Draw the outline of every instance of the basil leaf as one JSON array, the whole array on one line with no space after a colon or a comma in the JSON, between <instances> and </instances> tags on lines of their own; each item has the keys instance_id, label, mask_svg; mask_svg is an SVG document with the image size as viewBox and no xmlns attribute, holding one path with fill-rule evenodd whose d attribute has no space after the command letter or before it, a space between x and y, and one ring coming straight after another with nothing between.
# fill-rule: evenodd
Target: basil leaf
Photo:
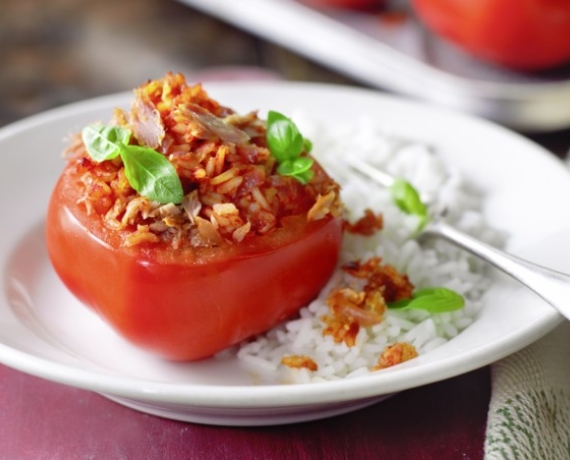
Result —
<instances>
[{"instance_id":1,"label":"basil leaf","mask_svg":"<svg viewBox=\"0 0 570 460\"><path fill-rule=\"evenodd\" d=\"M302 173L309 170L313 166L314 160L308 157L300 157L292 160L287 160L279 164L277 170L280 174L285 175L293 175L296 173Z\"/></svg>"},{"instance_id":2,"label":"basil leaf","mask_svg":"<svg viewBox=\"0 0 570 460\"><path fill-rule=\"evenodd\" d=\"M417 291L414 295L409 307L410 308L422 309L431 313L437 313L453 311L463 308L465 301L461 295L450 289L442 287L438 287L436 288L428 288Z\"/></svg>"},{"instance_id":3,"label":"basil leaf","mask_svg":"<svg viewBox=\"0 0 570 460\"><path fill-rule=\"evenodd\" d=\"M412 300L411 298L407 298L409 299L404 299L397 301L388 303L387 305L389 309L404 309L408 307Z\"/></svg>"},{"instance_id":4,"label":"basil leaf","mask_svg":"<svg viewBox=\"0 0 570 460\"><path fill-rule=\"evenodd\" d=\"M301 173L296 173L291 176L298 180L302 185L306 185L311 180L315 173L311 170L309 170Z\"/></svg>"},{"instance_id":5,"label":"basil leaf","mask_svg":"<svg viewBox=\"0 0 570 460\"><path fill-rule=\"evenodd\" d=\"M291 176L295 178L304 184L308 183L315 173L310 169L314 163L314 159L307 157L299 157L292 160L287 160L279 164L277 170L278 173L285 176Z\"/></svg>"},{"instance_id":6,"label":"basil leaf","mask_svg":"<svg viewBox=\"0 0 570 460\"><path fill-rule=\"evenodd\" d=\"M82 139L91 158L99 162L115 158L120 155L124 165L126 178L133 189L143 196L162 203L181 203L183 196L182 185L174 167L164 156L152 149L140 146L129 145L131 130L122 127L102 125L90 125L82 130Z\"/></svg>"},{"instance_id":7,"label":"basil leaf","mask_svg":"<svg viewBox=\"0 0 570 460\"><path fill-rule=\"evenodd\" d=\"M295 124L288 118L277 112L271 111L268 113L266 138L269 149L279 162L283 162L298 157L303 150L304 140Z\"/></svg>"},{"instance_id":8,"label":"basil leaf","mask_svg":"<svg viewBox=\"0 0 570 460\"><path fill-rule=\"evenodd\" d=\"M82 139L89 155L93 160L100 162L116 158L120 153L122 145L128 145L132 133L127 129L121 127L104 125L89 125L82 130Z\"/></svg>"},{"instance_id":9,"label":"basil leaf","mask_svg":"<svg viewBox=\"0 0 570 460\"><path fill-rule=\"evenodd\" d=\"M418 216L420 219L420 229L424 226L428 218L428 213L427 208L421 199L417 190L407 181L400 178L396 178L390 189L392 196L397 206L403 211L408 214L412 214Z\"/></svg>"},{"instance_id":10,"label":"basil leaf","mask_svg":"<svg viewBox=\"0 0 570 460\"><path fill-rule=\"evenodd\" d=\"M425 288L414 292L411 299L404 299L400 301L389 303L387 308L394 309L419 309L424 310L430 313L440 313L458 310L464 307L465 301L461 295L450 289L443 287L436 287L434 288Z\"/></svg>"},{"instance_id":11,"label":"basil leaf","mask_svg":"<svg viewBox=\"0 0 570 460\"><path fill-rule=\"evenodd\" d=\"M179 178L173 165L161 154L149 148L129 145L121 148L121 157L123 161L125 169L125 174L131 186L140 194L151 200L163 203L172 203L179 204L183 198L183 189Z\"/></svg>"}]
</instances>

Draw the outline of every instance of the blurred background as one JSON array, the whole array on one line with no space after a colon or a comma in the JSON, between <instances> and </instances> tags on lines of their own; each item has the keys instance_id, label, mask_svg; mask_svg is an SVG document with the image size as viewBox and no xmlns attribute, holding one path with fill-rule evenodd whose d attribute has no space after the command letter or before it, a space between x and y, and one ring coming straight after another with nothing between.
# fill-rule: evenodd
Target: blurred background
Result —
<instances>
[{"instance_id":1,"label":"blurred background","mask_svg":"<svg viewBox=\"0 0 570 460\"><path fill-rule=\"evenodd\" d=\"M0 0L0 126L48 109L92 97L132 89L150 78L158 78L168 71L182 72L192 81L240 78L277 78L364 86L363 84L315 63L302 56L174 0L146 0L81 2L77 0ZM560 156L565 156L570 142L570 129L552 133L525 134ZM395 15L386 19L398 21L402 19Z\"/></svg>"},{"instance_id":2,"label":"blurred background","mask_svg":"<svg viewBox=\"0 0 570 460\"><path fill-rule=\"evenodd\" d=\"M74 0L0 0L0 126L21 118L57 106L95 96L132 89L148 79L161 77L169 70L183 72L189 79L216 78L230 78L250 75L255 78L279 76L286 79L347 83L347 80L281 48L273 45L190 8L174 0L98 0L94 3Z\"/></svg>"}]
</instances>

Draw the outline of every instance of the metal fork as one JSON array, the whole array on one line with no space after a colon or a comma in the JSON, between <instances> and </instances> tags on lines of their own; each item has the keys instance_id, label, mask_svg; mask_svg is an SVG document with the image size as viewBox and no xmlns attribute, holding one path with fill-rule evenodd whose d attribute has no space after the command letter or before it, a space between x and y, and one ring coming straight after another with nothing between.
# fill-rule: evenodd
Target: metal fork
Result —
<instances>
[{"instance_id":1,"label":"metal fork","mask_svg":"<svg viewBox=\"0 0 570 460\"><path fill-rule=\"evenodd\" d=\"M500 250L478 240L462 232L445 222L443 218L444 211L441 210L430 215L430 220L421 233L426 236L441 238L469 252L494 266L521 283L537 294L546 301L568 319L570 319L570 275L538 265ZM386 173L355 157L347 156L343 160L353 169L368 177L383 186L390 187L396 179Z\"/></svg>"}]
</instances>

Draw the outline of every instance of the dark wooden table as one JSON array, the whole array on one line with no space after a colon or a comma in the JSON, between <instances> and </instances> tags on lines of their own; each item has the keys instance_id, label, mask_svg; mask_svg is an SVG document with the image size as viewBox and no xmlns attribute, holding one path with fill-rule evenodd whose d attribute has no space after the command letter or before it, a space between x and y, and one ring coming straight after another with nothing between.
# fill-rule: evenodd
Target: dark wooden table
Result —
<instances>
[{"instance_id":1,"label":"dark wooden table","mask_svg":"<svg viewBox=\"0 0 570 460\"><path fill-rule=\"evenodd\" d=\"M42 380L0 365L0 459L350 459L481 459L490 391L489 367L459 377L403 392L369 408L325 420L284 426L245 428L216 427L171 421L133 411L93 393ZM66 103L135 87L147 79L161 76L168 70L217 78L276 75L285 79L357 84L285 50L201 14L173 1L159 0L76 2L65 0L38 2L34 0L0 0L0 125ZM570 141L570 129L555 133L527 135L561 158L566 154Z\"/></svg>"}]
</instances>

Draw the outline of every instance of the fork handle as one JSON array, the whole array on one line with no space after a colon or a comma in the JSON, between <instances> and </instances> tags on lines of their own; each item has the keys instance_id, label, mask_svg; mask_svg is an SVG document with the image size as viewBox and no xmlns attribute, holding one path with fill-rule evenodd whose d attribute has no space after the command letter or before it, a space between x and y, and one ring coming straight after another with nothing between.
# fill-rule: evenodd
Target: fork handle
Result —
<instances>
[{"instance_id":1,"label":"fork handle","mask_svg":"<svg viewBox=\"0 0 570 460\"><path fill-rule=\"evenodd\" d=\"M564 316L570 320L570 276L561 272L553 270L517 257L495 248L464 233L442 221L436 221L430 223L424 230L424 235L442 238L486 261L532 290L560 312Z\"/></svg>"}]
</instances>

